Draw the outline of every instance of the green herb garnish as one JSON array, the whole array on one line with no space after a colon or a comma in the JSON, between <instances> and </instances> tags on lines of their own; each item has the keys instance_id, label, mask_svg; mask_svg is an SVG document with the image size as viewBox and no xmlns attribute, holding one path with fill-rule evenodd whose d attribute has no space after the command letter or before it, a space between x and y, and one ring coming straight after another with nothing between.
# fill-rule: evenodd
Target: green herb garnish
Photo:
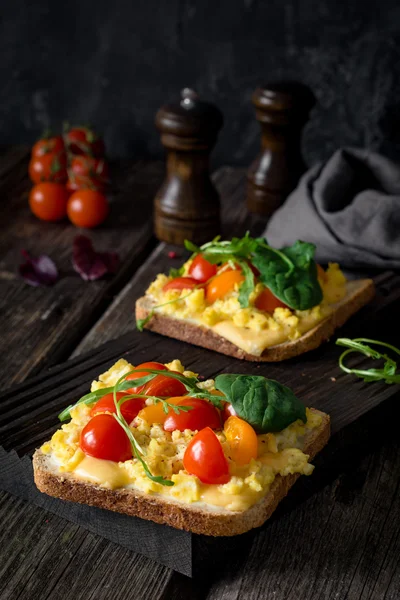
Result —
<instances>
[{"instance_id":1,"label":"green herb garnish","mask_svg":"<svg viewBox=\"0 0 400 600\"><path fill-rule=\"evenodd\" d=\"M215 387L223 393L236 411L237 415L249 423L259 433L263 433L281 431L299 418L305 423L307 419L305 406L297 399L292 390L276 381L259 376L228 374L222 374L215 377Z\"/></svg>"},{"instance_id":2,"label":"green herb garnish","mask_svg":"<svg viewBox=\"0 0 400 600\"><path fill-rule=\"evenodd\" d=\"M357 338L353 339L345 338L340 338L336 340L336 344L347 348L339 358L339 366L344 372L355 375L367 382L377 381L382 380L386 383L400 383L400 373L397 373L397 363L385 353L382 353L370 347L370 344L385 347L397 354L400 355L400 349L390 344L381 341L364 338ZM368 357L377 360L385 360L383 368L358 369L346 367L343 360L352 352L357 352L363 354Z\"/></svg>"}]
</instances>

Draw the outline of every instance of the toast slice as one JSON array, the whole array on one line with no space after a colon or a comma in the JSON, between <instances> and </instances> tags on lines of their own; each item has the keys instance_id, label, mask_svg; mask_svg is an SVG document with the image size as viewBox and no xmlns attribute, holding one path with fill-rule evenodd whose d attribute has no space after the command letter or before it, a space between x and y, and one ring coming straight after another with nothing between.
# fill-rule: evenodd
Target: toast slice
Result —
<instances>
[{"instance_id":1,"label":"toast slice","mask_svg":"<svg viewBox=\"0 0 400 600\"><path fill-rule=\"evenodd\" d=\"M145 326L149 330L230 356L249 361L262 362L277 362L294 357L319 347L324 341L330 338L336 329L340 327L354 314L374 297L375 291L374 284L371 279L348 281L346 296L334 306L333 312L307 332L297 339L266 348L260 356L248 353L207 327L195 324L183 319L175 319L157 312L153 316ZM153 307L150 298L143 296L136 301L136 319L146 319Z\"/></svg>"},{"instance_id":2,"label":"toast slice","mask_svg":"<svg viewBox=\"0 0 400 600\"><path fill-rule=\"evenodd\" d=\"M272 514L281 500L285 497L299 476L299 474L283 476L277 475L265 497L244 512L235 512L202 503L190 504L133 489L123 488L113 490L83 481L75 477L73 473L64 473L60 475L52 464L49 456L37 450L33 457L34 477L36 485L40 491L57 498L103 508L163 524L195 533L211 536L232 536L244 533L263 524ZM321 424L305 436L302 450L312 458L327 444L330 434L330 419L328 415L314 409L310 409L322 416Z\"/></svg>"}]
</instances>

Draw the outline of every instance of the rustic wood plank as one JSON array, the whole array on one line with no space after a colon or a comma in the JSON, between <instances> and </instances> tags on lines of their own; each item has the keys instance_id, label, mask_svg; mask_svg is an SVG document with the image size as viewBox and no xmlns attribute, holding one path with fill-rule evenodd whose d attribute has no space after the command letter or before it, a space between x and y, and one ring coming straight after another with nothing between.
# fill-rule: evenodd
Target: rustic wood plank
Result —
<instances>
[{"instance_id":1,"label":"rustic wood plank","mask_svg":"<svg viewBox=\"0 0 400 600\"><path fill-rule=\"evenodd\" d=\"M136 555L52 514L14 498L5 492L0 492L0 518L3 524L0 534L0 548L4 549L0 563L0 597L4 600L72 600L109 599L111 594L113 598L122 599L128 598L133 589L137 600L160 597L171 576L171 570L161 566L140 555Z\"/></svg>"},{"instance_id":2,"label":"rustic wood plank","mask_svg":"<svg viewBox=\"0 0 400 600\"><path fill-rule=\"evenodd\" d=\"M72 240L80 230L67 223L51 224L38 221L28 210L27 197L29 187L25 161L19 162L13 172L13 182L7 181L0 207L0 222L4 225L0 242L0 312L2 320L2 348L6 348L0 368L4 388L47 366L67 357L84 334L96 321L115 295L132 275L154 245L151 216L151 200L162 178L163 168L162 163L138 161L126 163L115 170L112 212L105 225L88 233L97 248L102 250L113 249L119 253L121 258L121 267L114 277L93 282L85 282L73 270L71 263ZM20 259L20 251L23 247L35 254L46 253L55 259L61 274L60 280L51 288L30 288L16 275Z\"/></svg>"},{"instance_id":3,"label":"rustic wood plank","mask_svg":"<svg viewBox=\"0 0 400 600\"><path fill-rule=\"evenodd\" d=\"M211 582L207 600L225 600L267 598L272 597L277 600L327 600L332 598L347 599L377 600L382 598L396 600L400 594L399 561L400 539L398 528L400 516L400 500L398 492L400 484L400 444L398 438L399 402L392 404L384 419L377 419L376 426L386 425L379 436L379 430L373 430L383 444L377 452L376 441L371 442L371 421L360 439L369 445L370 451L360 462L346 442L347 449L343 451L342 474L338 479L302 504L285 511L288 502L284 501L273 519L255 535L249 553L243 554L234 565L228 562L221 568L218 579Z\"/></svg>"}]
</instances>

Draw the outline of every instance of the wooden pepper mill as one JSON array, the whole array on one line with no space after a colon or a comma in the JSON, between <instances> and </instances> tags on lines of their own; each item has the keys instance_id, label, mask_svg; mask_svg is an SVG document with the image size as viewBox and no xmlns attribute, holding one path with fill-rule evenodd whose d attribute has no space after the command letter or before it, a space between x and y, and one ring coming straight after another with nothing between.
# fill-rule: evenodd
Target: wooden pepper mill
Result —
<instances>
[{"instance_id":1,"label":"wooden pepper mill","mask_svg":"<svg viewBox=\"0 0 400 600\"><path fill-rule=\"evenodd\" d=\"M287 196L295 187L300 177L307 168L301 154L301 134L310 112L315 103L315 97L309 88L302 84L295 82L280 82L264 86L256 89L252 97L252 102L256 109L256 116L261 125L262 132L261 143L261 152L248 170L247 205L249 211L269 216L280 206Z\"/></svg>"},{"instance_id":2,"label":"wooden pepper mill","mask_svg":"<svg viewBox=\"0 0 400 600\"><path fill-rule=\"evenodd\" d=\"M156 125L161 133L161 141L167 150L167 176L154 201L155 233L158 239L181 246L186 238L200 245L212 238L220 232L220 208L219 195L210 178L209 165L209 155L216 141L218 132L223 123L222 113L212 104L201 101L193 90L186 88L181 93L181 100L179 104L162 106L156 115Z\"/></svg>"}]
</instances>

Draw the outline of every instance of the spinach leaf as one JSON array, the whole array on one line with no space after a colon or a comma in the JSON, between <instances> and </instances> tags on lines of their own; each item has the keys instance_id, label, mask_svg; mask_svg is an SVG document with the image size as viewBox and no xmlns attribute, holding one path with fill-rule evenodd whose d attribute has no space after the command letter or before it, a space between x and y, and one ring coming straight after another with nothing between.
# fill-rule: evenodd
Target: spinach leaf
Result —
<instances>
[{"instance_id":1,"label":"spinach leaf","mask_svg":"<svg viewBox=\"0 0 400 600\"><path fill-rule=\"evenodd\" d=\"M317 276L317 267L314 259L315 245L297 240L293 246L284 248L278 251L260 243L253 255L252 262L260 272L260 281L269 288L275 296L281 300L291 308L299 310L305 310L317 305L322 301L323 295Z\"/></svg>"},{"instance_id":2,"label":"spinach leaf","mask_svg":"<svg viewBox=\"0 0 400 600\"><path fill-rule=\"evenodd\" d=\"M229 374L221 374L215 378L215 387L224 394L235 410L237 415L249 423L259 433L263 433L281 431L299 418L306 423L306 411L305 407L289 388L276 381L260 376Z\"/></svg>"}]
</instances>

